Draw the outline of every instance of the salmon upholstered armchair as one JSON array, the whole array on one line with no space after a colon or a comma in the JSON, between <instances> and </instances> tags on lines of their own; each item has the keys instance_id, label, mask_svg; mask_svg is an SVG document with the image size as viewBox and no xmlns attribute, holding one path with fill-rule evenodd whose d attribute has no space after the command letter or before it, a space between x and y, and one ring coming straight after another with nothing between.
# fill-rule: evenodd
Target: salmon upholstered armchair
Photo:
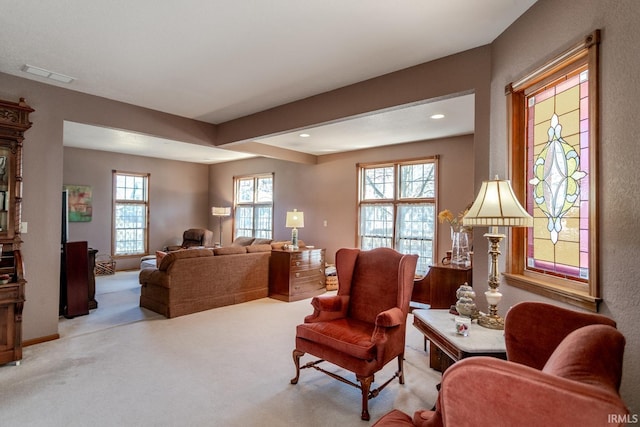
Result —
<instances>
[{"instance_id":1,"label":"salmon upholstered armchair","mask_svg":"<svg viewBox=\"0 0 640 427\"><path fill-rule=\"evenodd\" d=\"M303 324L298 325L296 331L296 347L292 353L297 375L290 382L297 385L301 369L312 367L362 391L362 420L369 420L368 399L374 397L397 376L403 385L403 360L405 345L406 323L418 255L404 255L390 248L381 248L365 251L342 248L336 254L335 261L339 285L337 295L315 297L311 302L315 313L306 317ZM397 358L398 370L392 378L375 390L371 390L374 374L380 370L390 361ZM352 382L333 372L326 371L316 365L324 360L355 374L358 383ZM300 359L306 353L322 359L310 362L300 368Z\"/></svg>"},{"instance_id":2,"label":"salmon upholstered armchair","mask_svg":"<svg viewBox=\"0 0 640 427\"><path fill-rule=\"evenodd\" d=\"M440 391L434 411L418 410L412 417L397 410L392 411L377 421L374 427L402 426L475 426L480 425L503 426L583 426L626 425L628 410L619 395L625 339L615 327L615 321L602 315L575 311L540 302L522 302L513 306L507 313L505 321L505 341L508 361L487 357L470 357L455 363L443 375Z\"/></svg>"}]
</instances>

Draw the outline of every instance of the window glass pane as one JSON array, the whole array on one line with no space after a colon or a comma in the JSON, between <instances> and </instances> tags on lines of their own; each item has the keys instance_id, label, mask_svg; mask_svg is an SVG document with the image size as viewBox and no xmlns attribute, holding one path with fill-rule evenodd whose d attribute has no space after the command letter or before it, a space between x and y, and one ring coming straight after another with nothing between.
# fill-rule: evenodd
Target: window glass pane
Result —
<instances>
[{"instance_id":1,"label":"window glass pane","mask_svg":"<svg viewBox=\"0 0 640 427\"><path fill-rule=\"evenodd\" d=\"M419 256L416 273L422 275L428 272L429 266L433 264L434 253L435 217L435 205L432 203L424 204L398 205L396 247L399 252L410 254L418 254Z\"/></svg>"},{"instance_id":2,"label":"window glass pane","mask_svg":"<svg viewBox=\"0 0 640 427\"><path fill-rule=\"evenodd\" d=\"M271 202L273 199L273 181L272 177L265 177L261 178L257 178L257 198L256 202Z\"/></svg>"},{"instance_id":3,"label":"window glass pane","mask_svg":"<svg viewBox=\"0 0 640 427\"><path fill-rule=\"evenodd\" d=\"M391 166L383 167L367 168L363 170L363 200L393 199L394 195L394 179L393 172L394 168Z\"/></svg>"},{"instance_id":4,"label":"window glass pane","mask_svg":"<svg viewBox=\"0 0 640 427\"><path fill-rule=\"evenodd\" d=\"M435 163L423 163L419 164L402 165L400 168L400 198L431 198L435 197Z\"/></svg>"},{"instance_id":5,"label":"window glass pane","mask_svg":"<svg viewBox=\"0 0 640 427\"><path fill-rule=\"evenodd\" d=\"M237 203L252 203L254 200L254 179L239 179L237 189L238 189L237 194L237 200L236 198Z\"/></svg>"},{"instance_id":6,"label":"window glass pane","mask_svg":"<svg viewBox=\"0 0 640 427\"><path fill-rule=\"evenodd\" d=\"M272 211L272 206L262 206L258 205L255 209L256 214L255 217L255 232L254 236L257 238L271 238Z\"/></svg>"},{"instance_id":7,"label":"window glass pane","mask_svg":"<svg viewBox=\"0 0 640 427\"><path fill-rule=\"evenodd\" d=\"M115 208L115 255L137 254L145 252L146 236L146 204L128 204L116 203Z\"/></svg>"},{"instance_id":8,"label":"window glass pane","mask_svg":"<svg viewBox=\"0 0 640 427\"><path fill-rule=\"evenodd\" d=\"M244 236L253 236L253 206L239 206L236 208L235 219L235 229L236 227L235 237Z\"/></svg>"},{"instance_id":9,"label":"window glass pane","mask_svg":"<svg viewBox=\"0 0 640 427\"><path fill-rule=\"evenodd\" d=\"M377 204L375 205L363 205L361 209L360 224L361 248L366 250L378 247L393 247L393 204L387 204L383 205Z\"/></svg>"},{"instance_id":10,"label":"window glass pane","mask_svg":"<svg viewBox=\"0 0 640 427\"><path fill-rule=\"evenodd\" d=\"M588 180L589 168L587 160L589 153L589 99L587 91L580 88L588 84L588 72L585 66L578 70L526 97L527 142L528 164L527 171L528 187L527 207L534 220L534 228L527 231L527 269L579 281L589 280L589 199Z\"/></svg>"}]
</instances>

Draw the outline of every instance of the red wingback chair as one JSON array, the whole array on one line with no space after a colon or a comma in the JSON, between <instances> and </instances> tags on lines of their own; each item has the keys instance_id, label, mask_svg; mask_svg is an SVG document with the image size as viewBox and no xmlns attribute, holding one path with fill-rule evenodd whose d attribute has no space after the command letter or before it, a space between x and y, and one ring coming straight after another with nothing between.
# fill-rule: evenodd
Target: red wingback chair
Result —
<instances>
[{"instance_id":1,"label":"red wingback chair","mask_svg":"<svg viewBox=\"0 0 640 427\"><path fill-rule=\"evenodd\" d=\"M306 352L322 359L307 363L302 369L311 367L362 390L362 420L369 420L368 399L374 397L392 380L398 376L400 384L404 384L403 369L403 359L405 344L406 323L418 255L405 255L388 248L378 248L367 251L356 249L340 249L336 254L336 269L340 286L337 295L314 297L311 303L315 312L304 319L304 323L296 327L296 347L292 353L297 375L290 382L297 385L300 374L300 359ZM396 357L398 362L398 370L393 377L376 390L371 390L374 374ZM350 381L315 365L323 361L327 361L355 374L359 384Z\"/></svg>"},{"instance_id":2,"label":"red wingback chair","mask_svg":"<svg viewBox=\"0 0 640 427\"><path fill-rule=\"evenodd\" d=\"M471 357L455 363L443 375L435 411L419 410L412 417L397 410L391 411L375 423L373 427L402 426L476 426L480 425L503 426L559 426L574 425L585 426L624 425L628 411L618 392L621 380L625 337L615 328L616 324L612 319L597 314L583 313L540 302L521 302L508 311L505 321L505 341L508 361L487 357Z\"/></svg>"}]
</instances>

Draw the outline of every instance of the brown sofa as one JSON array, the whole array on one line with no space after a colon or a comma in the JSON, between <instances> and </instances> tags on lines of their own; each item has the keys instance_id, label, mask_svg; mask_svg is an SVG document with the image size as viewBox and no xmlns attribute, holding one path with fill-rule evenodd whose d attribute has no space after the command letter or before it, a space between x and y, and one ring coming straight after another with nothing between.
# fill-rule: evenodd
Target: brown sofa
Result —
<instances>
[{"instance_id":1,"label":"brown sofa","mask_svg":"<svg viewBox=\"0 0 640 427\"><path fill-rule=\"evenodd\" d=\"M141 286L140 306L152 310L170 318L223 306L230 305L267 297L268 293L269 260L271 253L271 247L268 243L245 246L234 246L211 249L190 249L167 253L161 260L156 268L146 268L140 271L139 280Z\"/></svg>"}]
</instances>

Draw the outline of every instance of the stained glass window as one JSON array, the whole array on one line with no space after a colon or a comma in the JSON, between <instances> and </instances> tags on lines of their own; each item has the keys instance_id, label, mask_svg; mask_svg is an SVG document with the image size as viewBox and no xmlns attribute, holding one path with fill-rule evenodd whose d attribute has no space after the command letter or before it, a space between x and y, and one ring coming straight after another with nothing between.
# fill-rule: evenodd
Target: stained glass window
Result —
<instances>
[{"instance_id":1,"label":"stained glass window","mask_svg":"<svg viewBox=\"0 0 640 427\"><path fill-rule=\"evenodd\" d=\"M529 186L527 205L528 211L534 218L534 228L527 233L527 268L576 280L589 280L589 240L588 178L589 130L588 71L585 66L554 83L544 87L526 97L527 178Z\"/></svg>"},{"instance_id":2,"label":"stained glass window","mask_svg":"<svg viewBox=\"0 0 640 427\"><path fill-rule=\"evenodd\" d=\"M509 84L506 92L510 109L508 119L511 154L511 180L516 195L524 201L530 214L535 218L533 228L512 228L510 251L505 279L507 284L597 312L600 295L598 280L597 168L598 122L598 50L600 33L596 30L578 44L516 82Z\"/></svg>"}]
</instances>

